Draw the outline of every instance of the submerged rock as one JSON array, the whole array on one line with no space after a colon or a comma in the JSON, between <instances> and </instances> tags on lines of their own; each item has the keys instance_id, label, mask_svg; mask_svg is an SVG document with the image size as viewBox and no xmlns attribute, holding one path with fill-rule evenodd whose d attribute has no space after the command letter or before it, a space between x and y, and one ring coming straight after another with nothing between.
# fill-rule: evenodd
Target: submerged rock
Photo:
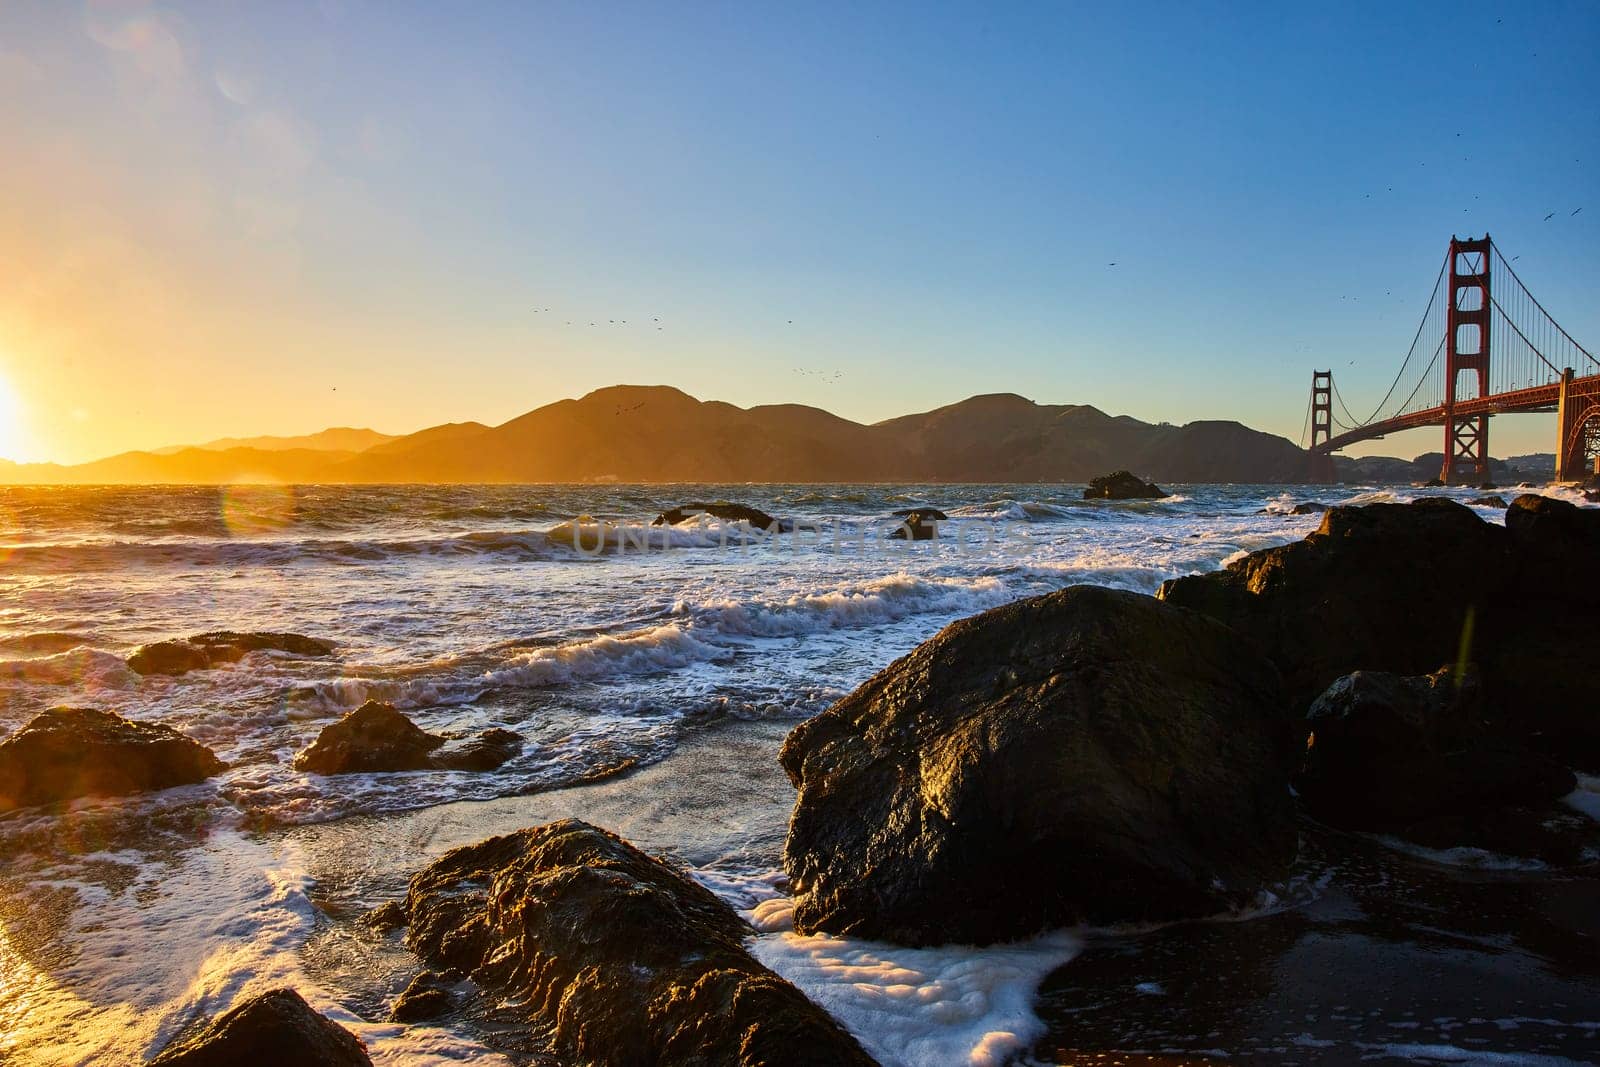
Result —
<instances>
[{"instance_id":1,"label":"submerged rock","mask_svg":"<svg viewBox=\"0 0 1600 1067\"><path fill-rule=\"evenodd\" d=\"M1324 513L1330 508L1327 504L1315 501L1296 503L1290 510L1289 514L1299 516Z\"/></svg>"},{"instance_id":2,"label":"submerged rock","mask_svg":"<svg viewBox=\"0 0 1600 1067\"><path fill-rule=\"evenodd\" d=\"M126 662L129 668L142 675L181 675L193 670L207 669L212 666L210 655L204 647L182 640L169 640L141 646L126 658Z\"/></svg>"},{"instance_id":3,"label":"submerged rock","mask_svg":"<svg viewBox=\"0 0 1600 1067\"><path fill-rule=\"evenodd\" d=\"M521 751L522 739L518 734L501 728L492 728L458 745L447 745L434 754L432 764L441 769L476 771L489 771L497 769Z\"/></svg>"},{"instance_id":4,"label":"submerged rock","mask_svg":"<svg viewBox=\"0 0 1600 1067\"><path fill-rule=\"evenodd\" d=\"M1501 497L1497 495L1491 495L1477 497L1467 501L1468 506L1503 508L1508 506L1506 501Z\"/></svg>"},{"instance_id":5,"label":"submerged rock","mask_svg":"<svg viewBox=\"0 0 1600 1067\"><path fill-rule=\"evenodd\" d=\"M1504 528L1487 523L1462 504L1442 498L1409 503L1334 508L1325 514L1319 529L1299 542L1255 552L1219 571L1167 581L1157 594L1163 601L1207 613L1250 638L1282 671L1293 713L1300 714L1336 679L1355 670L1380 670L1406 675L1423 674L1457 658L1470 609L1482 619L1501 592L1509 572L1512 546Z\"/></svg>"},{"instance_id":6,"label":"submerged rock","mask_svg":"<svg viewBox=\"0 0 1600 1067\"><path fill-rule=\"evenodd\" d=\"M0 810L58 802L89 795L116 796L163 789L199 782L226 769L226 765L204 746L163 724L134 722L103 710L59 708L40 714L0 743Z\"/></svg>"},{"instance_id":7,"label":"submerged rock","mask_svg":"<svg viewBox=\"0 0 1600 1067\"><path fill-rule=\"evenodd\" d=\"M1162 498L1170 495L1152 483L1145 482L1124 469L1110 474L1097 477L1091 480L1083 494L1083 499L1149 499Z\"/></svg>"},{"instance_id":8,"label":"submerged rock","mask_svg":"<svg viewBox=\"0 0 1600 1067\"><path fill-rule=\"evenodd\" d=\"M488 771L497 768L520 751L522 738L508 730L492 729L458 747L434 754L448 739L421 729L391 704L370 699L361 706L322 730L314 742L295 757L294 768L325 775L443 769Z\"/></svg>"},{"instance_id":9,"label":"submerged rock","mask_svg":"<svg viewBox=\"0 0 1600 1067\"><path fill-rule=\"evenodd\" d=\"M218 631L194 635L187 639L162 641L138 647L127 659L128 667L141 674L181 675L192 670L205 669L237 661L251 651L275 651L297 656L318 657L331 655L335 649L332 642L297 634L268 632L245 633Z\"/></svg>"},{"instance_id":10,"label":"submerged rock","mask_svg":"<svg viewBox=\"0 0 1600 1067\"><path fill-rule=\"evenodd\" d=\"M1215 621L1141 595L1088 585L1014 603L953 624L788 736L779 758L799 792L785 847L785 866L795 886L795 927L914 944L1005 941L1064 924L1174 919L1213 913L1243 902L1285 872L1296 851L1295 815L1287 783L1299 757L1276 670Z\"/></svg>"},{"instance_id":11,"label":"submerged rock","mask_svg":"<svg viewBox=\"0 0 1600 1067\"><path fill-rule=\"evenodd\" d=\"M1397 830L1441 816L1472 816L1506 807L1548 804L1571 792L1577 786L1573 773L1545 758L1510 746L1490 733L1478 678L1444 669L1428 676L1408 677L1364 670L1339 679L1312 705L1307 720L1312 733L1304 770L1296 786L1309 811L1324 822L1350 830Z\"/></svg>"},{"instance_id":12,"label":"submerged rock","mask_svg":"<svg viewBox=\"0 0 1600 1067\"><path fill-rule=\"evenodd\" d=\"M671 509L659 515L652 521L652 525L675 525L689 521L697 514L708 514L715 518L730 522L747 522L750 526L762 530L777 528L778 520L757 508L741 504L719 501L715 502L690 502Z\"/></svg>"},{"instance_id":13,"label":"submerged rock","mask_svg":"<svg viewBox=\"0 0 1600 1067\"><path fill-rule=\"evenodd\" d=\"M752 929L706 888L661 861L649 857L614 835L577 820L565 820L453 850L412 878L406 901L409 945L432 963L468 974L479 984L513 996L540 1028L548 1028L563 1052L581 1062L612 1065L656 1064L823 1065L866 1065L872 1062L849 1035L794 987L757 962L743 946Z\"/></svg>"},{"instance_id":14,"label":"submerged rock","mask_svg":"<svg viewBox=\"0 0 1600 1067\"><path fill-rule=\"evenodd\" d=\"M391 1009L390 1019L398 1022L411 1023L433 1019L448 1012L452 1006L452 999L449 989L450 984L440 975L432 971L425 970L416 975L396 1000Z\"/></svg>"},{"instance_id":15,"label":"submerged rock","mask_svg":"<svg viewBox=\"0 0 1600 1067\"><path fill-rule=\"evenodd\" d=\"M354 1034L314 1011L295 991L283 987L254 996L212 1020L196 1033L170 1044L150 1063L150 1067L320 1067L372 1067L364 1045Z\"/></svg>"}]
</instances>

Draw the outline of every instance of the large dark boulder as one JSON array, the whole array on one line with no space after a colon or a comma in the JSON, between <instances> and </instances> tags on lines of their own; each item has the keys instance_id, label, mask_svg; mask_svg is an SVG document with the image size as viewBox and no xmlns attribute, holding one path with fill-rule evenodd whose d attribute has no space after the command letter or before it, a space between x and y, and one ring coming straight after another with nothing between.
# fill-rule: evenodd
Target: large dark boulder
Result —
<instances>
[{"instance_id":1,"label":"large dark boulder","mask_svg":"<svg viewBox=\"0 0 1600 1067\"><path fill-rule=\"evenodd\" d=\"M103 710L59 708L42 713L0 743L0 810L59 802L87 795L116 796L163 789L199 782L224 770L226 765L204 746L163 724L134 722Z\"/></svg>"},{"instance_id":2,"label":"large dark boulder","mask_svg":"<svg viewBox=\"0 0 1600 1067\"><path fill-rule=\"evenodd\" d=\"M314 742L294 758L295 769L324 775L445 769L488 771L498 767L520 751L521 737L503 729L491 729L462 745L438 751L446 745L447 738L422 730L391 704L371 699L322 730Z\"/></svg>"},{"instance_id":3,"label":"large dark boulder","mask_svg":"<svg viewBox=\"0 0 1600 1067\"><path fill-rule=\"evenodd\" d=\"M150 1067L343 1067L372 1067L363 1043L352 1033L316 1012L293 990L281 987L252 997L206 1024L203 1028L170 1044L150 1063Z\"/></svg>"},{"instance_id":4,"label":"large dark boulder","mask_svg":"<svg viewBox=\"0 0 1600 1067\"><path fill-rule=\"evenodd\" d=\"M1145 482L1124 469L1111 474L1094 477L1083 492L1083 499L1150 499L1163 498L1169 495L1153 483Z\"/></svg>"},{"instance_id":5,"label":"large dark boulder","mask_svg":"<svg viewBox=\"0 0 1600 1067\"><path fill-rule=\"evenodd\" d=\"M1600 608L1600 509L1581 508L1563 500L1530 493L1517 496L1505 512L1505 524L1516 554L1518 587L1530 593L1591 608ZM1590 626L1598 625L1590 614Z\"/></svg>"},{"instance_id":6,"label":"large dark boulder","mask_svg":"<svg viewBox=\"0 0 1600 1067\"><path fill-rule=\"evenodd\" d=\"M1245 901L1283 874L1296 853L1295 817L1288 785L1299 754L1275 669L1215 621L1135 593L1082 585L1005 606L953 624L788 736L779 758L799 792L785 847L785 866L794 884L796 927L906 943L1001 942L1060 925L1172 919L1213 913Z\"/></svg>"},{"instance_id":7,"label":"large dark boulder","mask_svg":"<svg viewBox=\"0 0 1600 1067\"><path fill-rule=\"evenodd\" d=\"M1313 704L1307 718L1311 733L1305 766L1296 786L1309 812L1329 824L1351 829L1396 831L1443 816L1473 816L1512 806L1543 806L1572 791L1577 783L1571 771L1545 758L1510 745L1490 731L1477 676L1444 669L1427 676L1403 677L1387 673L1360 671L1339 679Z\"/></svg>"},{"instance_id":8,"label":"large dark boulder","mask_svg":"<svg viewBox=\"0 0 1600 1067\"><path fill-rule=\"evenodd\" d=\"M579 1062L608 1065L816 1065L866 1065L872 1062L849 1035L790 984L757 962L743 946L752 931L729 907L691 878L605 831L573 819L455 849L412 878L405 903L409 945L432 964L460 971L499 996L513 998L537 1028L552 1033L561 1053Z\"/></svg>"},{"instance_id":9,"label":"large dark boulder","mask_svg":"<svg viewBox=\"0 0 1600 1067\"><path fill-rule=\"evenodd\" d=\"M690 502L671 509L659 515L652 521L652 525L675 525L688 521L698 514L708 514L715 518L730 522L747 522L751 527L761 530L775 529L779 520L756 508L741 504L718 501L714 502Z\"/></svg>"},{"instance_id":10,"label":"large dark boulder","mask_svg":"<svg viewBox=\"0 0 1600 1067\"><path fill-rule=\"evenodd\" d=\"M1292 710L1299 715L1336 679L1355 670L1380 670L1406 675L1423 674L1459 657L1471 613L1474 623L1486 623L1511 577L1511 541L1505 529L1483 521L1467 507L1444 498L1410 503L1335 508L1326 513L1318 530L1299 542L1255 552L1220 571L1167 581L1157 594L1164 601L1206 613L1249 637L1282 671Z\"/></svg>"},{"instance_id":11,"label":"large dark boulder","mask_svg":"<svg viewBox=\"0 0 1600 1067\"><path fill-rule=\"evenodd\" d=\"M238 661L249 652L274 651L302 657L319 657L331 655L335 649L332 642L297 634L269 632L245 633L218 631L194 635L188 638L163 641L141 646L128 656L127 665L140 674L181 675L192 670L206 669Z\"/></svg>"},{"instance_id":12,"label":"large dark boulder","mask_svg":"<svg viewBox=\"0 0 1600 1067\"><path fill-rule=\"evenodd\" d=\"M1600 509L1581 508L1554 498L1528 494L1517 497L1506 511L1506 529L1514 550L1513 583L1496 605L1482 653L1491 703L1500 709L1507 728L1544 752L1587 771L1600 769L1600 662L1600 528Z\"/></svg>"}]
</instances>

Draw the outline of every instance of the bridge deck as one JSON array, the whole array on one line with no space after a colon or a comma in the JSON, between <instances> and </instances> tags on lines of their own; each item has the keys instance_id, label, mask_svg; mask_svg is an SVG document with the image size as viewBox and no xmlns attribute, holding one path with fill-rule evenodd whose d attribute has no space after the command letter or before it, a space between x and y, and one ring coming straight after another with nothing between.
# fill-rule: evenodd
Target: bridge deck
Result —
<instances>
[{"instance_id":1,"label":"bridge deck","mask_svg":"<svg viewBox=\"0 0 1600 1067\"><path fill-rule=\"evenodd\" d=\"M1560 390L1559 382L1455 402L1454 413L1455 418L1466 418L1482 415L1522 412L1553 411L1557 406ZM1357 442L1384 437L1390 433L1429 425L1442 426L1446 420L1446 409L1441 405L1356 428L1331 438L1314 451L1330 453ZM1576 391L1600 390L1600 374L1573 379L1572 387Z\"/></svg>"}]
</instances>

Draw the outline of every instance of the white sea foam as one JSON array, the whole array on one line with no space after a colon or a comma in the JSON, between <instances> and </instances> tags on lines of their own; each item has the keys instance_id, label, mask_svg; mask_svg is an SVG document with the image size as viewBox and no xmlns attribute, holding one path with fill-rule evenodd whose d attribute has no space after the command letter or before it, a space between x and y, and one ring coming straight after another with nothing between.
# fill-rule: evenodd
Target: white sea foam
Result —
<instances>
[{"instance_id":1,"label":"white sea foam","mask_svg":"<svg viewBox=\"0 0 1600 1067\"><path fill-rule=\"evenodd\" d=\"M209 846L152 862L128 850L85 857L100 866L126 867L132 879L118 888L57 878L54 884L73 889L80 900L66 934L77 951L73 962L56 970L34 970L8 941L7 929L0 925L0 1011L8 1020L8 1032L0 1041L0 1057L18 1065L138 1063L154 1055L194 1018L223 1012L241 999L281 985L294 988L315 1008L367 1041L375 1062L423 1067L461 1062L506 1064L473 1041L441 1031L365 1022L319 986L302 968L299 951L315 927L315 910L307 896L309 879L297 857L228 831L214 836Z\"/></svg>"},{"instance_id":2,"label":"white sea foam","mask_svg":"<svg viewBox=\"0 0 1600 1067\"><path fill-rule=\"evenodd\" d=\"M488 685L532 688L621 674L645 674L729 658L733 651L701 639L687 626L671 623L617 636L602 635L574 643L537 649L514 657L507 666L486 672L481 680Z\"/></svg>"},{"instance_id":3,"label":"white sea foam","mask_svg":"<svg viewBox=\"0 0 1600 1067\"><path fill-rule=\"evenodd\" d=\"M673 614L690 616L698 629L710 628L720 633L766 637L789 636L831 629L871 626L895 621L917 614L970 614L1004 603L1014 595L995 577L955 578L919 577L902 570L882 577L813 592L796 593L782 599L745 601L720 599L699 603L680 601L673 606Z\"/></svg>"},{"instance_id":4,"label":"white sea foam","mask_svg":"<svg viewBox=\"0 0 1600 1067\"><path fill-rule=\"evenodd\" d=\"M81 686L86 689L128 689L138 684L139 676L129 669L121 656L85 647L80 647L52 655L0 661L0 678L16 682L58 686L63 685Z\"/></svg>"},{"instance_id":5,"label":"white sea foam","mask_svg":"<svg viewBox=\"0 0 1600 1067\"><path fill-rule=\"evenodd\" d=\"M1038 501L1005 498L978 504L960 506L946 512L955 520L971 520L1037 522L1054 521L1070 517L1072 513L1068 507Z\"/></svg>"},{"instance_id":6,"label":"white sea foam","mask_svg":"<svg viewBox=\"0 0 1600 1067\"><path fill-rule=\"evenodd\" d=\"M1500 1052L1482 1049L1470 1049L1443 1043L1362 1043L1357 1046L1366 1051L1369 1058L1384 1057L1433 1063L1454 1063L1492 1065L1492 1067L1583 1067L1586 1062L1544 1053L1526 1052Z\"/></svg>"},{"instance_id":7,"label":"white sea foam","mask_svg":"<svg viewBox=\"0 0 1600 1067\"><path fill-rule=\"evenodd\" d=\"M1035 991L1044 977L1080 952L1082 940L1071 932L1056 932L1018 943L985 947L955 946L916 949L829 935L802 935L792 931L792 905L787 898L775 897L756 906L749 918L761 933L750 941L753 954L839 1020L884 1067L1001 1067L1027 1051L1046 1031L1033 1009Z\"/></svg>"},{"instance_id":8,"label":"white sea foam","mask_svg":"<svg viewBox=\"0 0 1600 1067\"><path fill-rule=\"evenodd\" d=\"M1577 776L1577 788L1563 799L1566 804L1600 823L1600 776L1581 774Z\"/></svg>"}]
</instances>

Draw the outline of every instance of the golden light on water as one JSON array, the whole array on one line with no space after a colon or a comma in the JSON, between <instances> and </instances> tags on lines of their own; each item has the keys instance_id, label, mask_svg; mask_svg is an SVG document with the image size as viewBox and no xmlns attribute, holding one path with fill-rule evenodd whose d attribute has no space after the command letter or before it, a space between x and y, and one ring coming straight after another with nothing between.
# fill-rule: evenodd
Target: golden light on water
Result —
<instances>
[{"instance_id":1,"label":"golden light on water","mask_svg":"<svg viewBox=\"0 0 1600 1067\"><path fill-rule=\"evenodd\" d=\"M292 524L295 513L295 492L292 486L269 484L237 484L224 487L221 496L221 518L232 536L247 536L272 532Z\"/></svg>"}]
</instances>

